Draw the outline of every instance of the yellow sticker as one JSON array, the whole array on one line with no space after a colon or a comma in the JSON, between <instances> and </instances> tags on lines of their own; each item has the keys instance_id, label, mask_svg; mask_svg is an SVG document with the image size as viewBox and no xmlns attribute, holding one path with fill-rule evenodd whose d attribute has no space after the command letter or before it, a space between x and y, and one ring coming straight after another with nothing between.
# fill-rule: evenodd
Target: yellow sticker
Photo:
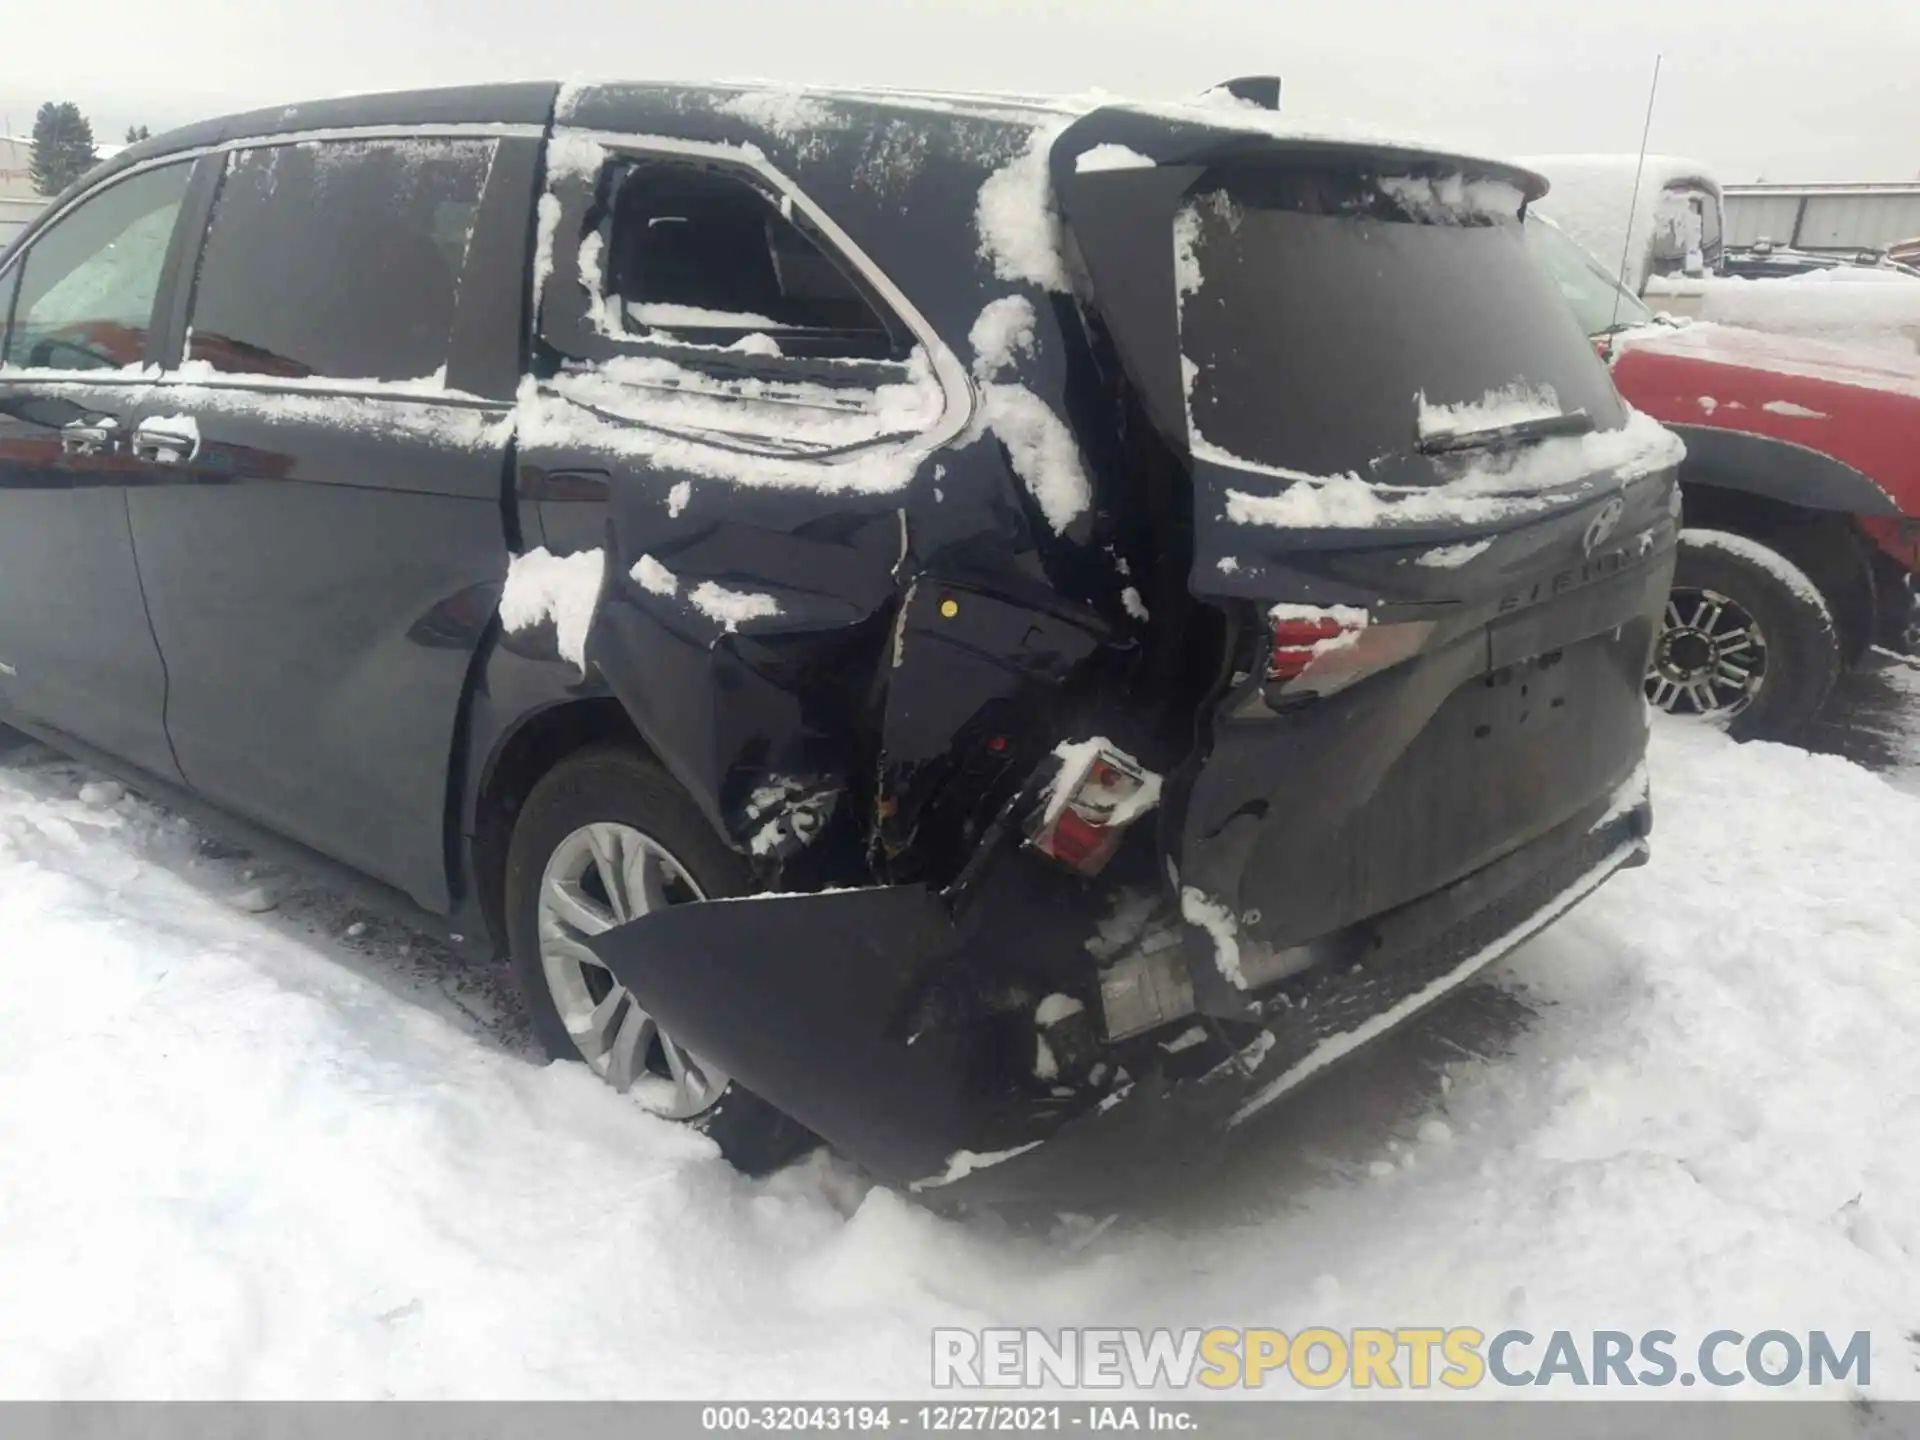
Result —
<instances>
[{"instance_id":1,"label":"yellow sticker","mask_svg":"<svg viewBox=\"0 0 1920 1440\"><path fill-rule=\"evenodd\" d=\"M941 615L945 618L951 619L958 615L959 609L958 602L950 598L942 601L939 608Z\"/></svg>"}]
</instances>

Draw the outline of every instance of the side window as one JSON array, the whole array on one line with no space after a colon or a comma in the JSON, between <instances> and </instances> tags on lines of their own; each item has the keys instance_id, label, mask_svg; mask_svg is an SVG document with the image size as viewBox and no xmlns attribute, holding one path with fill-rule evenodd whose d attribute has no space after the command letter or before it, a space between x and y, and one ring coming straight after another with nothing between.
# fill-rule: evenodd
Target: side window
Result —
<instances>
[{"instance_id":1,"label":"side window","mask_svg":"<svg viewBox=\"0 0 1920 1440\"><path fill-rule=\"evenodd\" d=\"M0 360L12 367L82 370L138 366L144 359L153 308L174 227L191 174L191 160L140 172L84 199L34 240L20 265L10 322L0 340Z\"/></svg>"},{"instance_id":2,"label":"side window","mask_svg":"<svg viewBox=\"0 0 1920 1440\"><path fill-rule=\"evenodd\" d=\"M749 353L883 360L903 355L894 333L839 263L756 186L737 175L695 164L648 161L616 169L606 194L604 234L589 234L581 248L582 274L594 295L595 317L606 334L653 341L739 348Z\"/></svg>"},{"instance_id":3,"label":"side window","mask_svg":"<svg viewBox=\"0 0 1920 1440\"><path fill-rule=\"evenodd\" d=\"M186 359L226 373L373 381L434 381L444 374L461 271L494 149L491 141L407 139L310 142L263 146L231 153L201 252L190 314Z\"/></svg>"},{"instance_id":4,"label":"side window","mask_svg":"<svg viewBox=\"0 0 1920 1440\"><path fill-rule=\"evenodd\" d=\"M1721 202L1708 192L1701 195L1702 234L1702 250L1706 267L1710 270L1715 268L1724 250Z\"/></svg>"}]
</instances>

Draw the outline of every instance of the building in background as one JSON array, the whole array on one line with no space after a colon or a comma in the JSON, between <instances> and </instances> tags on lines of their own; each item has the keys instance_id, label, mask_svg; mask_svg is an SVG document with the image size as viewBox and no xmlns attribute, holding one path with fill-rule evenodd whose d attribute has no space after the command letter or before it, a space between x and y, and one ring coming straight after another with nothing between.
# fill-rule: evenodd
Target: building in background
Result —
<instances>
[{"instance_id":1,"label":"building in background","mask_svg":"<svg viewBox=\"0 0 1920 1440\"><path fill-rule=\"evenodd\" d=\"M0 135L0 249L4 247L43 207L45 200L35 192L30 176L31 140Z\"/></svg>"},{"instance_id":2,"label":"building in background","mask_svg":"<svg viewBox=\"0 0 1920 1440\"><path fill-rule=\"evenodd\" d=\"M1920 235L1920 181L1896 183L1852 183L1728 185L1723 188L1728 248L1749 248L1765 240L1776 247L1849 255L1863 251L1883 252L1896 243Z\"/></svg>"}]
</instances>

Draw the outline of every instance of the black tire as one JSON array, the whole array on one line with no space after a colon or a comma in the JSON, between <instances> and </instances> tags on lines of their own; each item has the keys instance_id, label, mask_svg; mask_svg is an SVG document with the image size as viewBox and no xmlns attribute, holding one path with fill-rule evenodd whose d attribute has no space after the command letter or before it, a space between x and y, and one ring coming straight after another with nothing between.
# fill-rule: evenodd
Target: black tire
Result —
<instances>
[{"instance_id":1,"label":"black tire","mask_svg":"<svg viewBox=\"0 0 1920 1440\"><path fill-rule=\"evenodd\" d=\"M1822 708L1841 669L1841 645L1830 609L1812 581L1793 562L1761 542L1730 532L1689 529L1682 532L1674 584L1675 597L1703 592L1725 597L1747 613L1766 641L1763 679L1749 701L1725 722L1734 739L1791 741ZM1673 631L1670 622L1663 624L1662 645Z\"/></svg>"},{"instance_id":2,"label":"black tire","mask_svg":"<svg viewBox=\"0 0 1920 1440\"><path fill-rule=\"evenodd\" d=\"M709 899L742 894L751 887L746 862L720 840L690 797L653 761L622 747L583 750L561 761L534 786L513 828L503 886L511 967L536 1037L552 1058L583 1062L565 1026L541 964L537 896L549 860L568 836L593 823L614 823L632 827L667 849ZM713 1138L732 1165L749 1174L763 1174L793 1160L819 1143L811 1133L734 1081L711 1108L686 1122Z\"/></svg>"}]
</instances>

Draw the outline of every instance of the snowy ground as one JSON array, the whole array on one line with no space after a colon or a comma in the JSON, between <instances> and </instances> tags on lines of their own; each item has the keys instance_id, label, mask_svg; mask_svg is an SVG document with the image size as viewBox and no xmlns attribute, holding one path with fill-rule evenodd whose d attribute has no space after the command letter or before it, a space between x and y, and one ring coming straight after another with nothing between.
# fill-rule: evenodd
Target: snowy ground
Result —
<instances>
[{"instance_id":1,"label":"snowy ground","mask_svg":"<svg viewBox=\"0 0 1920 1440\"><path fill-rule=\"evenodd\" d=\"M0 1396L900 1396L926 1388L929 1326L1474 1324L1484 1328L1871 1329L1874 1396L1920 1393L1920 748L1920 675L1893 675L1891 783L1848 761L1661 724L1654 745L1656 862L1621 877L1481 985L1275 1114L1223 1173L1088 1235L937 1218L818 1160L762 1183L738 1178L696 1137L654 1120L572 1067L531 1064L491 978L204 841L182 823L40 751L0 772ZM249 914L233 900L261 882L283 894L274 914Z\"/></svg>"}]
</instances>

